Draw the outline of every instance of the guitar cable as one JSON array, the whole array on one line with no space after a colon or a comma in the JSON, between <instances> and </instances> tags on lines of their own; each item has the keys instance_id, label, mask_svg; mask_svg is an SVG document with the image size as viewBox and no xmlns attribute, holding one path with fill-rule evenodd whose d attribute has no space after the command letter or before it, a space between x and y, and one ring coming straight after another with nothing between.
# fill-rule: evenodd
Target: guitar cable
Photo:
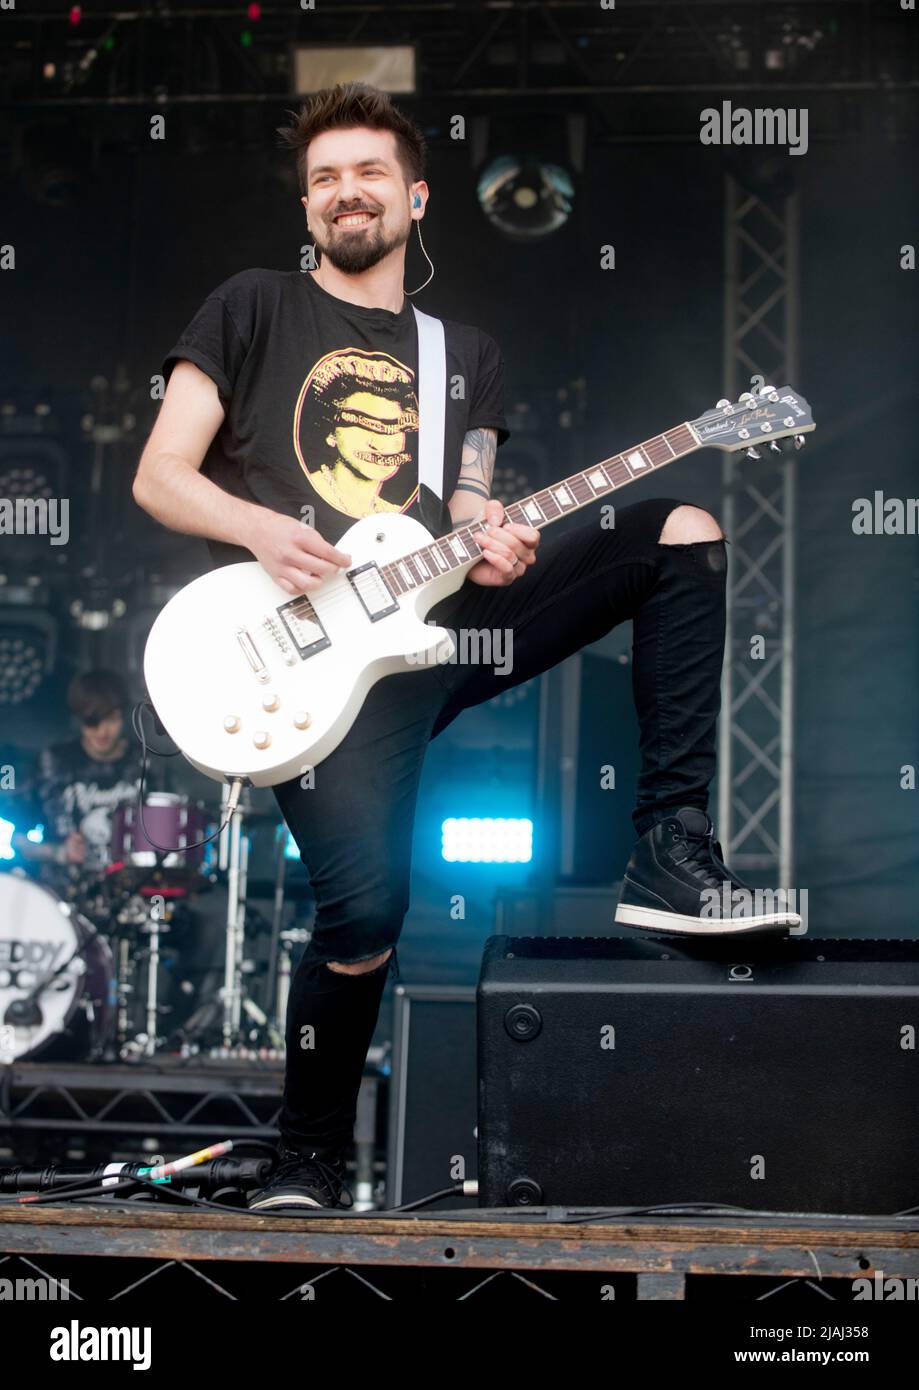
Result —
<instances>
[{"instance_id":1,"label":"guitar cable","mask_svg":"<svg viewBox=\"0 0 919 1390\"><path fill-rule=\"evenodd\" d=\"M220 837L229 824L237 809L241 794L247 779L240 777L230 779L230 790L226 805L227 817L213 833L198 841L183 845L163 846L154 840L147 829L144 817L144 792L148 762L148 751L160 757L178 757L181 752L180 748L173 752L148 748L143 725L142 711L149 710L156 724L165 733L150 699L146 698L138 702L132 709L132 728L142 747L141 773L137 801L138 815L143 833L149 844L162 853L163 861L168 854L205 846ZM154 872L162 866L162 860L154 867Z\"/></svg>"}]
</instances>

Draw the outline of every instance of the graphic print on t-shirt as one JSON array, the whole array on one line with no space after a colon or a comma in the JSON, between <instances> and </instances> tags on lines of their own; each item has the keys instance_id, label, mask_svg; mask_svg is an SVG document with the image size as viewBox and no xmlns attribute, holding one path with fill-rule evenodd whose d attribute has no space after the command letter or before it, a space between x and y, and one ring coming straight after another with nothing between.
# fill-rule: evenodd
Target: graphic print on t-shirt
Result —
<instances>
[{"instance_id":1,"label":"graphic print on t-shirt","mask_svg":"<svg viewBox=\"0 0 919 1390\"><path fill-rule=\"evenodd\" d=\"M293 439L295 452L307 482L323 501L354 520L372 514L407 511L418 495L417 455L418 409L414 371L389 354L350 347L328 353L315 363L302 385L294 410Z\"/></svg>"}]
</instances>

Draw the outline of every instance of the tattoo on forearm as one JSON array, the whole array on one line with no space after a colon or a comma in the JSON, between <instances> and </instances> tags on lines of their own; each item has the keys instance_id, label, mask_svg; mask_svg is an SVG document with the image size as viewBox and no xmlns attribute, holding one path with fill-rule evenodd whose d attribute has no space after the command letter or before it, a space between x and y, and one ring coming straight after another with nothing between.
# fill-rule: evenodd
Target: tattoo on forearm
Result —
<instances>
[{"instance_id":1,"label":"tattoo on forearm","mask_svg":"<svg viewBox=\"0 0 919 1390\"><path fill-rule=\"evenodd\" d=\"M457 487L468 485L477 485L480 489L484 488L483 496L490 497L497 445L497 431L493 428L478 428L467 432L463 443L461 465Z\"/></svg>"},{"instance_id":2,"label":"tattoo on forearm","mask_svg":"<svg viewBox=\"0 0 919 1390\"><path fill-rule=\"evenodd\" d=\"M490 494L487 489L477 484L466 482L457 482L455 491L466 491L477 495L486 499L490 499Z\"/></svg>"}]
</instances>

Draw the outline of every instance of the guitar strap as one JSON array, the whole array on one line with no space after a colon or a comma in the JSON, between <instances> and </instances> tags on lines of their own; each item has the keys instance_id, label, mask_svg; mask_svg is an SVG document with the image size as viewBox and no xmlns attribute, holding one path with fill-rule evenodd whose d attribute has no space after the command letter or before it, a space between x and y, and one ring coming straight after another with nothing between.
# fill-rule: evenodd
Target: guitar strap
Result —
<instances>
[{"instance_id":1,"label":"guitar strap","mask_svg":"<svg viewBox=\"0 0 919 1390\"><path fill-rule=\"evenodd\" d=\"M427 487L439 500L443 501L446 388L446 360L444 326L440 320L424 313L413 305L418 331L418 400L419 422L418 445L418 485Z\"/></svg>"}]
</instances>

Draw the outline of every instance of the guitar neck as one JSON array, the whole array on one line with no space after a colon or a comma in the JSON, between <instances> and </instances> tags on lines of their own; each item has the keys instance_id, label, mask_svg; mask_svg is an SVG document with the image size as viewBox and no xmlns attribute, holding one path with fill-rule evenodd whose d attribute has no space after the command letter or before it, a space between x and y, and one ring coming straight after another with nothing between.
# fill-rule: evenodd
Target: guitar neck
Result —
<instances>
[{"instance_id":1,"label":"guitar neck","mask_svg":"<svg viewBox=\"0 0 919 1390\"><path fill-rule=\"evenodd\" d=\"M508 520L539 529L700 448L701 442L690 423L686 422L623 453L615 455L506 507L504 516ZM483 555L482 549L472 537L481 527L481 521L461 526L430 544L381 567L381 573L396 595L422 586L440 574L472 565Z\"/></svg>"}]
</instances>

